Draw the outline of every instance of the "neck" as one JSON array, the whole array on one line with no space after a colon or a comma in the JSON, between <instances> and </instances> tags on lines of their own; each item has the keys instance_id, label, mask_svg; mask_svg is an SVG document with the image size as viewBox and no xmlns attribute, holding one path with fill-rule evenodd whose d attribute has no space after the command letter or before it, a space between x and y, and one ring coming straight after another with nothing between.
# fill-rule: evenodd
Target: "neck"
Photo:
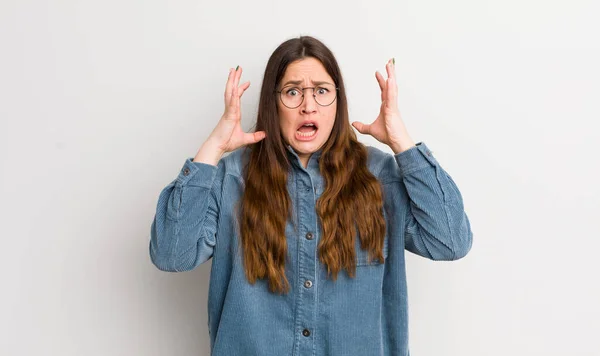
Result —
<instances>
[{"instance_id":1,"label":"neck","mask_svg":"<svg viewBox=\"0 0 600 356\"><path fill-rule=\"evenodd\" d=\"M321 155L321 149L315 152L307 153L299 153L294 150L289 144L286 144L286 148L290 153L290 155L294 155L298 157L298 160L300 164L303 168L307 168L310 160L313 155L317 155L315 156L318 157Z\"/></svg>"},{"instance_id":2,"label":"neck","mask_svg":"<svg viewBox=\"0 0 600 356\"><path fill-rule=\"evenodd\" d=\"M308 155L301 155L299 156L300 160L301 163L304 168L306 168L308 164L308 162L311 156L311 154L306 154Z\"/></svg>"}]
</instances>

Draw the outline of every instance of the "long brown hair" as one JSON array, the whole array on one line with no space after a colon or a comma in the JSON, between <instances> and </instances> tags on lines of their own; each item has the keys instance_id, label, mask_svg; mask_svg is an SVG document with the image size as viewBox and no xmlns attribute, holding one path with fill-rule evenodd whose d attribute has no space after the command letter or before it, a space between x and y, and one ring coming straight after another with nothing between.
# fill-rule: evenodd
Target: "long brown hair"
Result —
<instances>
[{"instance_id":1,"label":"long brown hair","mask_svg":"<svg viewBox=\"0 0 600 356\"><path fill-rule=\"evenodd\" d=\"M246 147L251 152L243 173L245 185L240 204L240 233L246 277L253 285L257 279L268 278L270 292L288 293L290 286L285 274L287 247L285 230L288 217L294 222L292 205L287 188L287 176L291 163L288 158L286 144L281 134L277 106L277 97L274 92L284 75L287 67L292 62L311 56L320 61L338 88L336 117L330 136L323 146L319 163L319 169L324 178L325 188L316 205L316 210L322 223L323 233L318 245L319 260L327 267L327 272L336 280L339 270L345 269L350 277L354 278L356 265L355 234L358 230L362 249L368 250L372 259L384 260L383 251L385 231L385 225L381 184L367 168L367 148L359 142L349 123L346 93L340 70L333 53L320 41L309 35L284 41L273 53L267 63L262 84L256 127L256 131L266 131L266 137L257 143Z\"/></svg>"}]
</instances>

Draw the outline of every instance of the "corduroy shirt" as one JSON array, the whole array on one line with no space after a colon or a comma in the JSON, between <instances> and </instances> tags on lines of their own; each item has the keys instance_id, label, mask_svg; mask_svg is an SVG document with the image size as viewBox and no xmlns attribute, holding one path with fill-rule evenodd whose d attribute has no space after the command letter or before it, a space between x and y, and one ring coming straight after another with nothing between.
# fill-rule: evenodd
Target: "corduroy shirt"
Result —
<instances>
[{"instance_id":1,"label":"corduroy shirt","mask_svg":"<svg viewBox=\"0 0 600 356\"><path fill-rule=\"evenodd\" d=\"M269 292L267 280L259 280L252 286L245 277L234 207L241 197L244 186L242 171L244 149L240 148L221 158L216 166L186 159L176 178L160 192L155 216L151 228L149 250L151 261L159 270L175 272L191 270L212 258L208 297L208 324L211 356L281 356L285 355L304 356L409 356L408 306L405 261L405 250L431 260L456 260L465 256L472 247L472 232L459 189L451 177L441 166L425 143L419 142L414 147L394 155L368 145L368 168L383 185L386 232L383 251L385 262L367 260L367 251L360 249L360 240L356 237L357 264L355 277L350 279L343 269L335 281L327 277L325 266L319 261L317 250L322 231L315 204L325 188L318 161L321 151L314 152L305 168L291 145L287 147L292 164L288 177L288 190L292 203L297 230L288 220L286 235L288 250L286 275L291 285L289 293L282 295Z\"/></svg>"}]
</instances>

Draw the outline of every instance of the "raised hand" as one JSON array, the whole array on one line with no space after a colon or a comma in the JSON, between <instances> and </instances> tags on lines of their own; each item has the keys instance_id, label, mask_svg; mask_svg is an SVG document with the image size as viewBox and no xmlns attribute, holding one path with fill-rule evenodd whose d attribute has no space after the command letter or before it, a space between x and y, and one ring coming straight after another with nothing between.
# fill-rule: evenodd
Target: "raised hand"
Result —
<instances>
[{"instance_id":1,"label":"raised hand","mask_svg":"<svg viewBox=\"0 0 600 356\"><path fill-rule=\"evenodd\" d=\"M395 154L406 150L415 145L413 140L409 136L399 111L397 103L398 88L397 87L395 71L395 63L394 59L390 59L386 65L386 69L388 77L386 81L377 70L375 75L381 90L381 102L380 111L374 122L367 124L357 121L351 123L361 134L369 134L381 142L391 147Z\"/></svg>"},{"instance_id":2,"label":"raised hand","mask_svg":"<svg viewBox=\"0 0 600 356\"><path fill-rule=\"evenodd\" d=\"M261 140L265 137L265 131L260 131L252 133L247 133L242 130L241 123L241 97L250 85L250 82L246 82L240 86L239 83L242 72L242 68L238 66L237 70L230 69L225 91L224 96L225 110L223 115L207 140L213 143L217 149L223 153L232 151L242 146L255 143Z\"/></svg>"}]
</instances>

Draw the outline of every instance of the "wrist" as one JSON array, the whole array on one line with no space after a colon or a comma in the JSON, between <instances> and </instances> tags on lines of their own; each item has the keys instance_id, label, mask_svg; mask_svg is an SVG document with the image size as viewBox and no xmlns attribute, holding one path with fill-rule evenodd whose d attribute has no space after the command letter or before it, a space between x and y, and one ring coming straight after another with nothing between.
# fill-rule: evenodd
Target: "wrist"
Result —
<instances>
[{"instance_id":1,"label":"wrist","mask_svg":"<svg viewBox=\"0 0 600 356\"><path fill-rule=\"evenodd\" d=\"M217 166L218 162L222 156L225 152L219 148L219 145L207 139L203 144L194 157L193 162L200 162L209 164Z\"/></svg>"},{"instance_id":2,"label":"wrist","mask_svg":"<svg viewBox=\"0 0 600 356\"><path fill-rule=\"evenodd\" d=\"M401 153L411 148L416 146L414 141L409 137L408 136L400 140L390 142L388 146L391 148L394 153L394 155Z\"/></svg>"},{"instance_id":3,"label":"wrist","mask_svg":"<svg viewBox=\"0 0 600 356\"><path fill-rule=\"evenodd\" d=\"M214 139L208 138L203 144L202 146L220 155L223 155L226 151L221 147L223 146L219 141Z\"/></svg>"}]
</instances>

